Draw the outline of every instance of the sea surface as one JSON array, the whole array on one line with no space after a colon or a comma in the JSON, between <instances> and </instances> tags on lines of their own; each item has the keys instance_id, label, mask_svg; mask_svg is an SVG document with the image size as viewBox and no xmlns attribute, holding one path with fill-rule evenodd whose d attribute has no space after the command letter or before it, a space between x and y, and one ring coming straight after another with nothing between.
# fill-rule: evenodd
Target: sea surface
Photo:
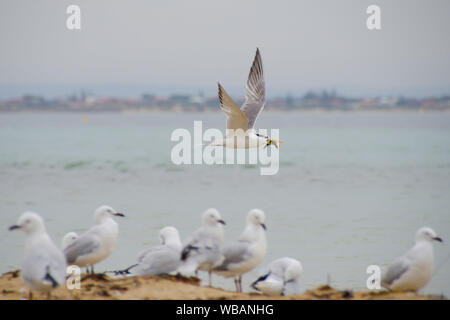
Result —
<instances>
[{"instance_id":1,"label":"sea surface","mask_svg":"<svg viewBox=\"0 0 450 320\"><path fill-rule=\"evenodd\" d=\"M225 243L235 239L243 230L247 212L254 207L263 209L266 214L268 249L264 264L284 255L301 260L304 269L303 284L306 290L328 282L337 288L364 289L368 275L365 270L372 264L384 266L403 253L413 244L416 230L423 226L430 226L444 239L444 243L435 245L435 274L422 293L450 295L450 113L327 113L321 114L264 112L256 124L260 128L279 128L283 146L280 150L280 170L275 176L261 176L258 166L242 165L174 165L169 155L175 143L170 140L171 133L178 128L193 130L194 120L203 120L203 128L224 128L226 119L222 113L196 114L94 114L68 113L0 114L0 273L20 267L24 248L24 234L7 230L25 210L34 210L44 217L49 234L59 246L63 235L69 231L81 232L92 226L94 209L106 203L127 216L119 220L120 230L117 248L110 257L96 266L96 271L117 270L133 264L139 251L158 243L158 229L168 225L176 226L184 240L200 225L202 212L209 207L217 207L225 221ZM233 280L214 276L212 285L234 290ZM249 284L259 275L256 269L243 277L243 290L250 291Z\"/></svg>"}]
</instances>

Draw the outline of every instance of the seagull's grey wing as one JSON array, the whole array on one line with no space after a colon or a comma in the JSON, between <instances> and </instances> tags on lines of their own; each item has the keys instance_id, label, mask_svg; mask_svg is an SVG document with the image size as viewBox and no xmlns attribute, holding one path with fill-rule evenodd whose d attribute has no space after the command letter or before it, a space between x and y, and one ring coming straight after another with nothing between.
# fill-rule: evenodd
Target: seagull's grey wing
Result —
<instances>
[{"instance_id":1,"label":"seagull's grey wing","mask_svg":"<svg viewBox=\"0 0 450 320\"><path fill-rule=\"evenodd\" d=\"M301 291L301 283L300 279L296 278L288 281L284 283L284 288L282 294L283 295L295 295L300 293Z\"/></svg>"},{"instance_id":2,"label":"seagull's grey wing","mask_svg":"<svg viewBox=\"0 0 450 320\"><path fill-rule=\"evenodd\" d=\"M382 284L392 285L394 281L398 280L409 268L410 263L408 259L404 256L398 258L390 265L389 265L385 272L382 276Z\"/></svg>"},{"instance_id":3,"label":"seagull's grey wing","mask_svg":"<svg viewBox=\"0 0 450 320\"><path fill-rule=\"evenodd\" d=\"M250 254L249 250L249 243L246 241L238 241L233 243L232 243L224 248L222 252L225 258L221 265L214 269L219 270L226 270L230 264L234 264L239 263L245 261Z\"/></svg>"},{"instance_id":4,"label":"seagull's grey wing","mask_svg":"<svg viewBox=\"0 0 450 320\"><path fill-rule=\"evenodd\" d=\"M54 288L58 285L63 285L65 281L66 267L66 262L62 251L52 243L42 243L34 246L30 251L31 253L26 256L22 268L22 276L25 281L32 282L40 281L38 282L49 281Z\"/></svg>"},{"instance_id":5,"label":"seagull's grey wing","mask_svg":"<svg viewBox=\"0 0 450 320\"><path fill-rule=\"evenodd\" d=\"M261 111L264 107L265 101L265 85L262 62L260 53L258 48L248 77L246 88L246 99L241 109L248 119L248 127L249 129L253 128L256 119Z\"/></svg>"},{"instance_id":6,"label":"seagull's grey wing","mask_svg":"<svg viewBox=\"0 0 450 320\"><path fill-rule=\"evenodd\" d=\"M178 250L175 250L169 247L165 247L147 253L147 254L133 271L135 273L142 275L157 275L166 274L172 272L176 270L180 264L180 254Z\"/></svg>"},{"instance_id":7,"label":"seagull's grey wing","mask_svg":"<svg viewBox=\"0 0 450 320\"><path fill-rule=\"evenodd\" d=\"M181 256L181 260L185 260L189 257L195 256L202 261L217 260L217 256L220 256L220 252L221 244L219 240L205 233L200 230L198 230L182 249Z\"/></svg>"},{"instance_id":8,"label":"seagull's grey wing","mask_svg":"<svg viewBox=\"0 0 450 320\"><path fill-rule=\"evenodd\" d=\"M250 286L256 290L259 291L259 290L256 285L260 282L265 281L271 274L271 272L269 271L263 273L259 276Z\"/></svg>"},{"instance_id":9,"label":"seagull's grey wing","mask_svg":"<svg viewBox=\"0 0 450 320\"><path fill-rule=\"evenodd\" d=\"M138 262L142 262L145 257L150 254L152 254L152 253L163 249L166 246L158 245L157 246L151 247L146 249L139 253L138 258Z\"/></svg>"},{"instance_id":10,"label":"seagull's grey wing","mask_svg":"<svg viewBox=\"0 0 450 320\"><path fill-rule=\"evenodd\" d=\"M248 118L234 102L221 85L222 84L218 83L218 93L220 104L221 109L224 111L227 116L227 129L232 129L234 130L241 129L245 132L248 128Z\"/></svg>"},{"instance_id":11,"label":"seagull's grey wing","mask_svg":"<svg viewBox=\"0 0 450 320\"><path fill-rule=\"evenodd\" d=\"M273 279L279 280L280 282L284 282L283 278L284 268L283 261L280 259L278 259L273 261L267 265L261 268L259 273L260 275L252 284L251 286L258 290L255 286L256 284L269 278L269 276Z\"/></svg>"},{"instance_id":12,"label":"seagull's grey wing","mask_svg":"<svg viewBox=\"0 0 450 320\"><path fill-rule=\"evenodd\" d=\"M285 261L281 259L278 259L271 262L268 267L271 273L276 275L282 278L284 277L284 273L287 266Z\"/></svg>"},{"instance_id":13,"label":"seagull's grey wing","mask_svg":"<svg viewBox=\"0 0 450 320\"><path fill-rule=\"evenodd\" d=\"M78 257L86 255L92 252L100 246L100 240L98 235L89 231L82 235L78 238L65 249L64 248L64 253L69 264L74 263Z\"/></svg>"},{"instance_id":14,"label":"seagull's grey wing","mask_svg":"<svg viewBox=\"0 0 450 320\"><path fill-rule=\"evenodd\" d=\"M182 261L187 260L188 257L194 253L199 251L201 244L200 244L198 239L195 237L195 233L194 236L190 237L185 243L185 244L182 249L180 257Z\"/></svg>"}]
</instances>

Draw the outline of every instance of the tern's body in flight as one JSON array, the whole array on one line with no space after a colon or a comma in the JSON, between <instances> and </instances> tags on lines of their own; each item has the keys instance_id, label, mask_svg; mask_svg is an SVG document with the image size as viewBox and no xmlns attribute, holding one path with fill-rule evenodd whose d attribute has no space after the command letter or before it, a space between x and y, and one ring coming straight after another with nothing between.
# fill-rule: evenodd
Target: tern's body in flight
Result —
<instances>
[{"instance_id":1,"label":"tern's body in flight","mask_svg":"<svg viewBox=\"0 0 450 320\"><path fill-rule=\"evenodd\" d=\"M265 101L265 84L261 56L258 48L247 80L245 101L240 109L227 93L220 83L218 85L218 94L220 102L220 106L227 116L227 132L224 140L215 142L210 145L215 146L222 146L228 148L257 148L261 146L266 147L273 144L277 147L279 142L266 136L255 133L253 129L256 120L259 114L264 107Z\"/></svg>"}]
</instances>

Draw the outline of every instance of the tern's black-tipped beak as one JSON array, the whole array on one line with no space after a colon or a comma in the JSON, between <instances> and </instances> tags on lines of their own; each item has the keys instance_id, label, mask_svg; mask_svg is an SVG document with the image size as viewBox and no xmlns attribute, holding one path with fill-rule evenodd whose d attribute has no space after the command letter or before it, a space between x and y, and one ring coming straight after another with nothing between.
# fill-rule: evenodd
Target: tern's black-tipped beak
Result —
<instances>
[{"instance_id":1,"label":"tern's black-tipped beak","mask_svg":"<svg viewBox=\"0 0 450 320\"><path fill-rule=\"evenodd\" d=\"M434 237L433 240L440 242L443 242L442 238L438 237Z\"/></svg>"},{"instance_id":2,"label":"tern's black-tipped beak","mask_svg":"<svg viewBox=\"0 0 450 320\"><path fill-rule=\"evenodd\" d=\"M281 141L269 138L267 138L267 140L266 144L264 148L268 147L266 146L274 145L277 149L279 148L279 144L283 143Z\"/></svg>"},{"instance_id":3,"label":"tern's black-tipped beak","mask_svg":"<svg viewBox=\"0 0 450 320\"><path fill-rule=\"evenodd\" d=\"M115 213L114 216L123 217L124 217L126 216L122 213Z\"/></svg>"},{"instance_id":4,"label":"tern's black-tipped beak","mask_svg":"<svg viewBox=\"0 0 450 320\"><path fill-rule=\"evenodd\" d=\"M14 230L19 229L22 227L18 225L13 225L9 227L8 230L10 231Z\"/></svg>"},{"instance_id":5,"label":"tern's black-tipped beak","mask_svg":"<svg viewBox=\"0 0 450 320\"><path fill-rule=\"evenodd\" d=\"M265 224L263 223L261 225L265 231L266 229L267 231L267 228Z\"/></svg>"},{"instance_id":6,"label":"tern's black-tipped beak","mask_svg":"<svg viewBox=\"0 0 450 320\"><path fill-rule=\"evenodd\" d=\"M223 220L218 220L218 222L224 225L226 225L225 221Z\"/></svg>"}]
</instances>

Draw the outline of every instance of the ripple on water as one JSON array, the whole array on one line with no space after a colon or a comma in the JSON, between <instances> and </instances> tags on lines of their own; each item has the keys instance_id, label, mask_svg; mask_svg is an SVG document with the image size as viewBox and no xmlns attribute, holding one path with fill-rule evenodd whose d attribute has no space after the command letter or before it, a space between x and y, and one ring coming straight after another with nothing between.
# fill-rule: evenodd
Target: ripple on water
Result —
<instances>
[{"instance_id":1,"label":"ripple on water","mask_svg":"<svg viewBox=\"0 0 450 320\"><path fill-rule=\"evenodd\" d=\"M73 161L68 163L63 166L64 170L71 170L79 168L85 167L92 163L92 161Z\"/></svg>"}]
</instances>

